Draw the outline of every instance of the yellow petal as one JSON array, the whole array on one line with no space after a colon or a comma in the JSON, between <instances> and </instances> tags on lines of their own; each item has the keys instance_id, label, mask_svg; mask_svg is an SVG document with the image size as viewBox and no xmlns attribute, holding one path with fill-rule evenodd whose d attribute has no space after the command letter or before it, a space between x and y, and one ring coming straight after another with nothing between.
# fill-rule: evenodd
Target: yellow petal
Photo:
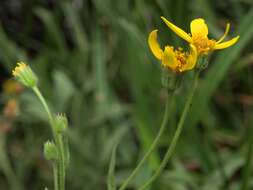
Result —
<instances>
[{"instance_id":1,"label":"yellow petal","mask_svg":"<svg viewBox=\"0 0 253 190\"><path fill-rule=\"evenodd\" d=\"M190 43L192 43L192 41L191 36L186 33L185 31L178 27L173 24L166 19L167 18L162 17L161 18L166 24L169 28L179 36L185 40Z\"/></svg>"},{"instance_id":2,"label":"yellow petal","mask_svg":"<svg viewBox=\"0 0 253 190\"><path fill-rule=\"evenodd\" d=\"M164 52L162 62L163 66L171 68L173 70L177 69L176 68L179 64L174 52L173 48L169 46L166 46Z\"/></svg>"},{"instance_id":3,"label":"yellow petal","mask_svg":"<svg viewBox=\"0 0 253 190\"><path fill-rule=\"evenodd\" d=\"M149 35L148 39L148 43L151 50L155 57L160 60L162 59L163 53L162 49L161 49L159 44L157 40L157 34L158 30L153 30Z\"/></svg>"},{"instance_id":4,"label":"yellow petal","mask_svg":"<svg viewBox=\"0 0 253 190\"><path fill-rule=\"evenodd\" d=\"M231 46L237 42L239 38L239 36L238 36L236 37L235 37L228 41L221 43L215 45L214 48L215 49L223 49L227 48Z\"/></svg>"},{"instance_id":5,"label":"yellow petal","mask_svg":"<svg viewBox=\"0 0 253 190\"><path fill-rule=\"evenodd\" d=\"M207 37L208 33L208 28L206 24L204 19L200 18L196 19L194 19L191 23L190 25L191 31L192 36L200 36L200 35L204 37Z\"/></svg>"},{"instance_id":6,"label":"yellow petal","mask_svg":"<svg viewBox=\"0 0 253 190\"><path fill-rule=\"evenodd\" d=\"M187 63L182 69L182 71L190 70L194 68L197 62L197 59L198 55L196 47L194 45L190 45L190 53L187 59Z\"/></svg>"},{"instance_id":7,"label":"yellow petal","mask_svg":"<svg viewBox=\"0 0 253 190\"><path fill-rule=\"evenodd\" d=\"M227 23L225 32L224 35L215 43L217 44L223 41L227 35L229 31L230 27L230 25L231 24Z\"/></svg>"}]
</instances>

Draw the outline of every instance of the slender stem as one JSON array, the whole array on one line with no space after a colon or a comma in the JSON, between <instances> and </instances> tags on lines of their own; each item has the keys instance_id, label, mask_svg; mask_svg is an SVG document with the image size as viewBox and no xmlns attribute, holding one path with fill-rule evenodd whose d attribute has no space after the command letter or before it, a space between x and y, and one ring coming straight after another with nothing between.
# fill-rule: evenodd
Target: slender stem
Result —
<instances>
[{"instance_id":1,"label":"slender stem","mask_svg":"<svg viewBox=\"0 0 253 190\"><path fill-rule=\"evenodd\" d=\"M35 93L41 102L45 110L48 115L49 121L52 128L52 130L55 136L54 122L53 117L49 108L45 100L37 86L36 86L32 88Z\"/></svg>"},{"instance_id":2,"label":"slender stem","mask_svg":"<svg viewBox=\"0 0 253 190\"><path fill-rule=\"evenodd\" d=\"M153 152L157 145L166 127L168 121L169 115L170 110L174 94L174 91L169 91L167 97L167 99L165 108L165 112L164 114L162 123L157 135L154 140L150 147L141 160L136 167L129 176L124 182L119 189L120 190L124 190L127 186L128 184L137 173L150 155Z\"/></svg>"},{"instance_id":3,"label":"slender stem","mask_svg":"<svg viewBox=\"0 0 253 190\"><path fill-rule=\"evenodd\" d=\"M248 148L246 158L246 163L243 170L243 177L242 181L241 190L247 190L249 189L248 185L249 187L249 181L251 170L252 161L253 147L253 140L252 136L253 134L253 130L252 126L249 126L248 143Z\"/></svg>"},{"instance_id":4,"label":"slender stem","mask_svg":"<svg viewBox=\"0 0 253 190\"><path fill-rule=\"evenodd\" d=\"M51 112L45 100L37 86L36 86L32 88L34 89L33 90L38 97L42 104L44 108L48 115L49 120L51 127L54 139L59 153L59 159L57 163L57 166L54 166L54 172L57 172L57 174L54 174L54 182L56 190L64 190L65 188L65 159L63 142L62 138L62 134L57 134L55 127L55 123Z\"/></svg>"},{"instance_id":5,"label":"slender stem","mask_svg":"<svg viewBox=\"0 0 253 190\"><path fill-rule=\"evenodd\" d=\"M65 188L65 160L64 149L62 137L61 135L58 135L59 152L60 153L59 164L59 180L60 190L64 190Z\"/></svg>"},{"instance_id":6,"label":"slender stem","mask_svg":"<svg viewBox=\"0 0 253 190\"><path fill-rule=\"evenodd\" d=\"M55 163L53 163L53 168L54 182L54 190L58 190L59 189L58 182L58 171L57 164Z\"/></svg>"},{"instance_id":7,"label":"slender stem","mask_svg":"<svg viewBox=\"0 0 253 190\"><path fill-rule=\"evenodd\" d=\"M195 75L194 82L193 80L192 88L187 98L187 102L186 103L182 114L178 124L177 127L176 131L174 135L170 145L159 167L154 174L144 185L139 188L139 190L143 190L147 188L161 173L167 164L169 160L173 154L179 138L183 128L185 120L190 108L195 91L198 83L198 79L199 73L198 71Z\"/></svg>"}]
</instances>

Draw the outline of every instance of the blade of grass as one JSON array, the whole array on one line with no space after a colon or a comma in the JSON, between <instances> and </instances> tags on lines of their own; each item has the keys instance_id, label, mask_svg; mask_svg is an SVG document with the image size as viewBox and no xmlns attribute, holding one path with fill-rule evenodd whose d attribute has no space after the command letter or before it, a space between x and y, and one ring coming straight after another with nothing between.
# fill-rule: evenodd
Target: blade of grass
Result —
<instances>
[{"instance_id":1,"label":"blade of grass","mask_svg":"<svg viewBox=\"0 0 253 190\"><path fill-rule=\"evenodd\" d=\"M3 61L5 67L10 70L13 68L17 60L23 60L23 61L27 60L26 55L23 49L19 48L11 39L9 39L2 26L0 22L0 47L1 51L0 53L0 57Z\"/></svg>"},{"instance_id":2,"label":"blade of grass","mask_svg":"<svg viewBox=\"0 0 253 190\"><path fill-rule=\"evenodd\" d=\"M87 37L83 27L82 26L80 18L78 14L71 4L69 3L64 3L62 7L67 19L68 25L69 25L71 29L71 33L75 43L78 48L83 52L87 52L88 44Z\"/></svg>"},{"instance_id":3,"label":"blade of grass","mask_svg":"<svg viewBox=\"0 0 253 190\"><path fill-rule=\"evenodd\" d=\"M66 46L63 34L60 29L58 23L55 18L53 14L49 11L45 9L41 8L37 8L36 10L35 8L35 13L43 22L46 28L46 30L49 36L50 42L51 42L56 45L56 46L63 54L66 50Z\"/></svg>"},{"instance_id":4,"label":"blade of grass","mask_svg":"<svg viewBox=\"0 0 253 190\"><path fill-rule=\"evenodd\" d=\"M107 189L110 190L116 190L115 175L116 158L116 156L117 144L115 144L113 148L112 154L110 162L108 174L107 181Z\"/></svg>"}]
</instances>

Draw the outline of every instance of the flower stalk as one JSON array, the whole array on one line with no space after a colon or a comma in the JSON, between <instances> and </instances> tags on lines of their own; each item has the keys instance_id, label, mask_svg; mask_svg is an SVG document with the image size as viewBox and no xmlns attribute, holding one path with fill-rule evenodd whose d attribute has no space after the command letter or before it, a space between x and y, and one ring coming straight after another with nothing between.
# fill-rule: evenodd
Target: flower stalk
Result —
<instances>
[{"instance_id":1,"label":"flower stalk","mask_svg":"<svg viewBox=\"0 0 253 190\"><path fill-rule=\"evenodd\" d=\"M120 190L124 190L127 186L129 183L141 168L141 167L152 153L158 145L159 141L165 130L168 122L171 109L174 98L175 92L178 86L178 84L177 84L180 80L179 81L177 76L174 82L175 83L174 88L168 88L168 86L166 86L167 90L167 98L166 102L164 115L163 118L162 123L158 132L155 138L150 147L145 154L138 164L129 176L123 183L119 189ZM167 83L169 82L168 80Z\"/></svg>"},{"instance_id":2,"label":"flower stalk","mask_svg":"<svg viewBox=\"0 0 253 190\"><path fill-rule=\"evenodd\" d=\"M193 83L189 94L180 119L178 124L174 135L170 145L159 167L154 174L144 185L139 188L139 190L143 190L147 188L148 186L152 184L152 183L161 173L167 164L169 160L172 156L175 150L177 143L182 131L185 121L186 118L190 108L195 91L197 87L199 75L199 71L196 71Z\"/></svg>"},{"instance_id":3,"label":"flower stalk","mask_svg":"<svg viewBox=\"0 0 253 190\"><path fill-rule=\"evenodd\" d=\"M36 86L32 88L34 92L37 96L41 102L46 112L47 112L53 135L56 148L58 154L58 158L57 161L55 161L53 160L54 180L55 190L65 190L65 176L66 176L65 172L66 168L65 161L65 154L66 150L64 150L63 140L64 136L63 131L59 131L57 123L57 117L55 118L53 118L52 114L45 100L37 86Z\"/></svg>"},{"instance_id":4,"label":"flower stalk","mask_svg":"<svg viewBox=\"0 0 253 190\"><path fill-rule=\"evenodd\" d=\"M53 166L54 186L54 190L65 190L65 180L67 163L69 162L68 146L65 134L68 124L67 119L64 115L60 115L54 116L50 110L48 105L45 99L41 93L37 85L38 81L37 77L30 67L21 61L13 71L13 76L21 83L27 87L31 88L38 98L42 104L48 116L48 120L50 125L53 136L53 141L47 141L44 145L44 154L47 160L51 161Z\"/></svg>"},{"instance_id":5,"label":"flower stalk","mask_svg":"<svg viewBox=\"0 0 253 190\"><path fill-rule=\"evenodd\" d=\"M193 97L197 87L199 75L199 73L207 67L209 62L209 57L211 53L215 50L224 49L229 47L235 44L238 41L239 37L238 35L230 40L223 42L226 37L228 33L230 28L230 24L228 23L224 34L219 40L209 39L208 34L208 27L204 19L200 18L195 19L190 23L191 34L189 34L166 19L167 18L162 17L161 18L167 26L180 37L189 43L189 49L185 51L181 48L174 48L173 46L167 45L162 49L157 39L158 30L156 29L150 32L148 39L148 43L151 51L156 58L161 62L161 66L179 75L187 71L195 69L195 76L189 93L180 119L170 145L160 165L151 178L138 189L143 190L147 188L161 173L163 171L174 152L178 141L183 129L184 124L192 102ZM138 166L122 186L124 187L119 190L123 190L126 185L134 175L139 166ZM165 119L167 124L167 118L165 110ZM152 150L154 144L152 144L150 149ZM161 127L163 133L163 123ZM152 151L148 151L148 156ZM156 147L156 139L154 142ZM160 138L159 134L158 132L158 138Z\"/></svg>"}]
</instances>

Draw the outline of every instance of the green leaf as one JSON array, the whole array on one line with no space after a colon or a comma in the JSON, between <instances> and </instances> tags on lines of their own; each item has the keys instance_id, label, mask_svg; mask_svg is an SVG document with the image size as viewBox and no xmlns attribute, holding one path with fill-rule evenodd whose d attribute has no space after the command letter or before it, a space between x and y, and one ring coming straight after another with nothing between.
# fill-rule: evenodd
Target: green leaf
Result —
<instances>
[{"instance_id":1,"label":"green leaf","mask_svg":"<svg viewBox=\"0 0 253 190\"><path fill-rule=\"evenodd\" d=\"M50 37L50 42L52 42L62 53L65 52L66 48L66 46L63 34L60 29L56 19L55 18L53 14L49 11L45 9L41 8L37 8L36 10L35 8L35 12L38 16L43 22L46 28L48 35L49 39Z\"/></svg>"},{"instance_id":2,"label":"green leaf","mask_svg":"<svg viewBox=\"0 0 253 190\"><path fill-rule=\"evenodd\" d=\"M26 61L27 59L25 51L19 47L17 45L14 41L11 40L0 23L0 50L1 48L0 55L1 62L2 60L5 65L3 66L9 70L13 69L17 61Z\"/></svg>"},{"instance_id":3,"label":"green leaf","mask_svg":"<svg viewBox=\"0 0 253 190\"><path fill-rule=\"evenodd\" d=\"M115 146L113 148L112 154L110 162L108 174L107 181L107 186L108 190L116 190L115 176L115 172L116 158L116 154L117 144L115 144Z\"/></svg>"},{"instance_id":4,"label":"green leaf","mask_svg":"<svg viewBox=\"0 0 253 190\"><path fill-rule=\"evenodd\" d=\"M65 73L64 73L60 71L56 71L53 73L54 85L55 93L55 97L57 104L58 109L57 110L63 111L64 108L66 104L71 97L74 93L75 92L75 88L72 82Z\"/></svg>"},{"instance_id":5,"label":"green leaf","mask_svg":"<svg viewBox=\"0 0 253 190\"><path fill-rule=\"evenodd\" d=\"M87 51L88 43L86 34L82 26L80 18L78 14L77 10L75 10L73 6L69 3L63 3L62 6L64 13L66 16L66 18L71 30L70 31L74 41L76 45L82 52L86 52Z\"/></svg>"}]
</instances>

